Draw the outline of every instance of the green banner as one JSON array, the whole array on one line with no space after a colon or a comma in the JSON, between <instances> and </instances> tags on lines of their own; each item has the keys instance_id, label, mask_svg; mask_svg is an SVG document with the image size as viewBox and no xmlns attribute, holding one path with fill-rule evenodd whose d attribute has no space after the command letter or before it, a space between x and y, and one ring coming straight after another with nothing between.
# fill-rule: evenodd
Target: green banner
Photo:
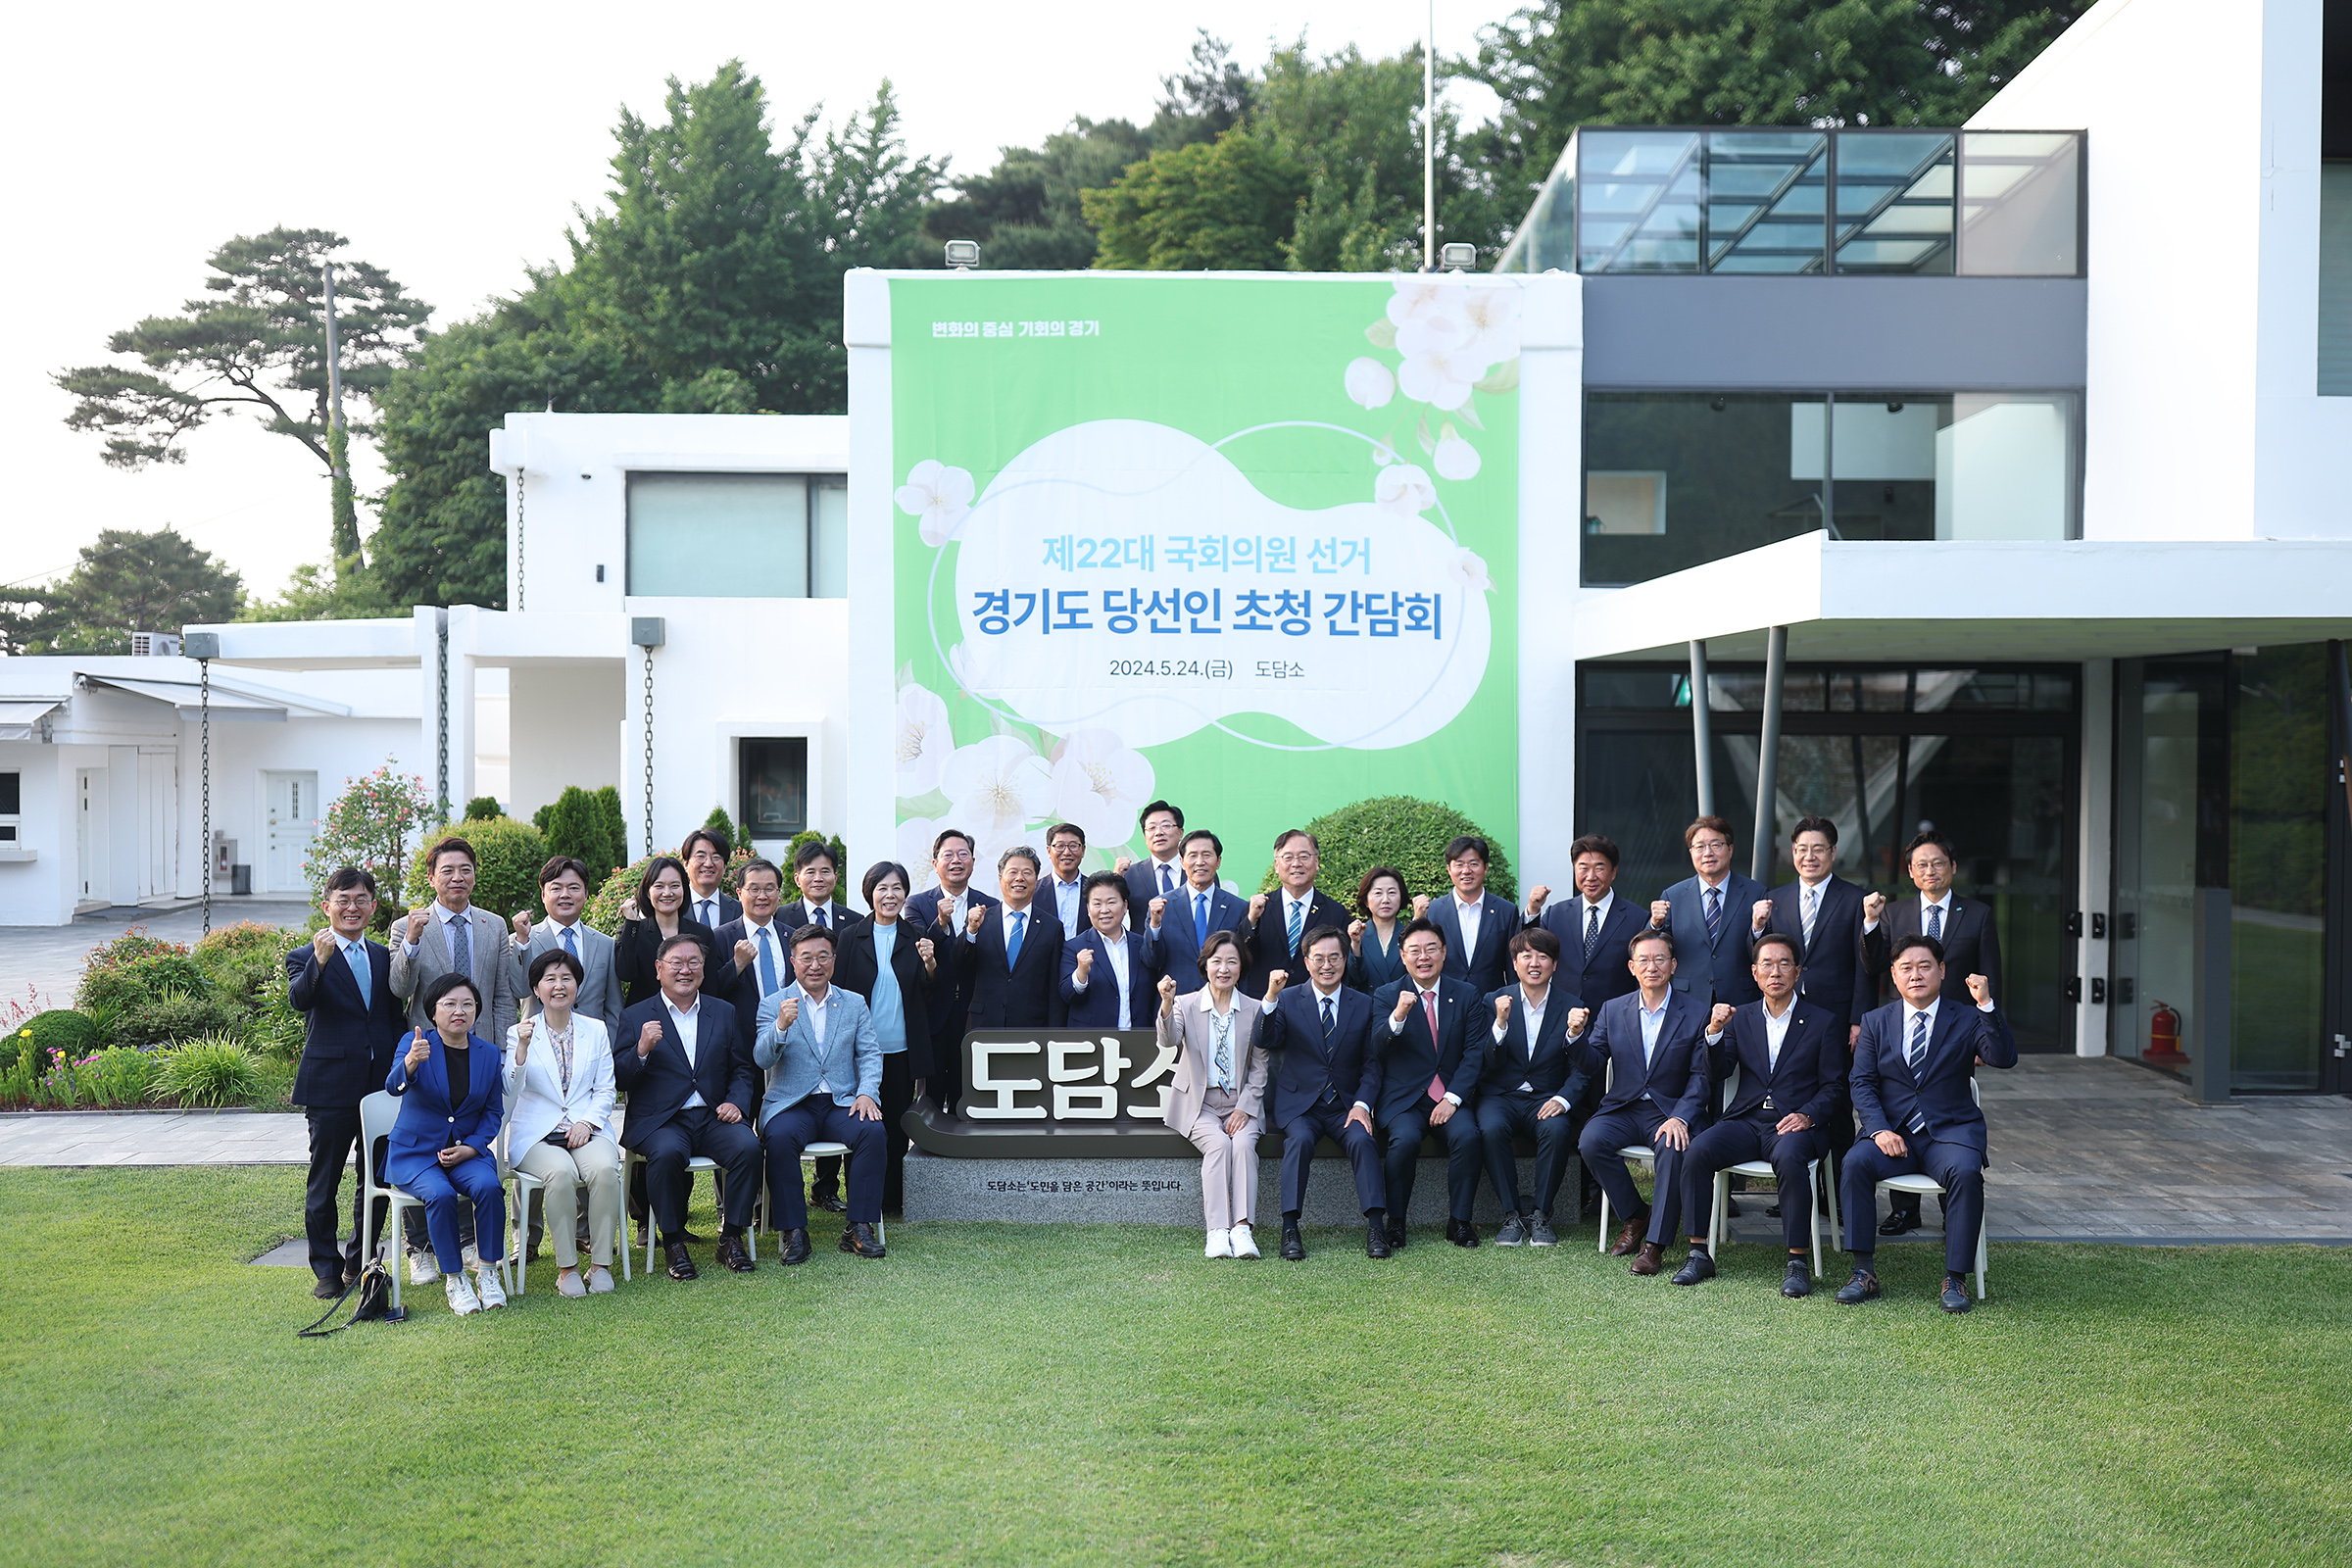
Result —
<instances>
[{"instance_id":1,"label":"green banner","mask_svg":"<svg viewBox=\"0 0 2352 1568\"><path fill-rule=\"evenodd\" d=\"M1413 275L1311 278L1082 274L891 280L898 856L925 882L932 835L950 824L976 836L980 885L993 889L997 854L1066 818L1087 829L1090 866L1143 852L1136 811L1163 797L1225 841L1227 880L1253 889L1277 831L1366 796L1403 794L1448 803L1509 843L1517 833L1516 617L1508 577L1517 557L1519 291L1483 280Z\"/></svg>"}]
</instances>

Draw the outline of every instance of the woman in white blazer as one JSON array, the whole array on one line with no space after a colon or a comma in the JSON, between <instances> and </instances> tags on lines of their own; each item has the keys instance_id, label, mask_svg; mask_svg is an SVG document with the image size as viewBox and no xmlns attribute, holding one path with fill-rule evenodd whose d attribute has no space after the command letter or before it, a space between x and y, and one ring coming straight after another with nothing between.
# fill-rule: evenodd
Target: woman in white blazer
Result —
<instances>
[{"instance_id":1,"label":"woman in white blazer","mask_svg":"<svg viewBox=\"0 0 2352 1568\"><path fill-rule=\"evenodd\" d=\"M1221 930L1204 940L1198 958L1206 985L1179 1000L1173 975L1161 978L1157 1030L1160 1045L1177 1053L1165 1125L1187 1137L1202 1153L1202 1187L1207 1257L1259 1257L1251 1224L1258 1173L1256 1145L1263 1131L1262 1106L1268 1076L1268 1057L1262 1042L1261 1010L1272 1005L1288 976L1273 970L1263 1004L1237 993L1244 964L1236 936Z\"/></svg>"},{"instance_id":2,"label":"woman in white blazer","mask_svg":"<svg viewBox=\"0 0 2352 1568\"><path fill-rule=\"evenodd\" d=\"M574 1298L612 1290L610 1266L622 1200L621 1158L612 1133L615 1087L611 1041L602 1020L573 1009L584 976L580 962L563 949L549 949L532 961L527 980L540 1008L536 1017L519 1020L508 1029L503 1069L509 1158L512 1166L544 1183L545 1224L554 1241L560 1295ZM576 1244L578 1192L587 1189L591 1265L583 1280Z\"/></svg>"}]
</instances>

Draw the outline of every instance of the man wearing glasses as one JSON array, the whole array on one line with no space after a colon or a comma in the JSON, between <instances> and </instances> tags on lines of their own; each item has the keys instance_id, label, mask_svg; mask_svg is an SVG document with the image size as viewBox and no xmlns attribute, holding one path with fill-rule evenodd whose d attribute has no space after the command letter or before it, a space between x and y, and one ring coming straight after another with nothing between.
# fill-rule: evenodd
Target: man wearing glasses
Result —
<instances>
[{"instance_id":1,"label":"man wearing glasses","mask_svg":"<svg viewBox=\"0 0 2352 1568\"><path fill-rule=\"evenodd\" d=\"M684 1239L688 1159L711 1158L721 1171L722 1235L716 1252L718 1263L737 1273L755 1268L743 1240L759 1193L763 1151L747 1120L746 1107L754 1103L752 1061L732 1004L701 991L706 961L698 939L683 932L662 942L655 964L661 992L625 1011L613 1047L616 1085L630 1097L620 1143L646 1160L649 1205L673 1281L698 1278Z\"/></svg>"},{"instance_id":2,"label":"man wearing glasses","mask_svg":"<svg viewBox=\"0 0 2352 1568\"><path fill-rule=\"evenodd\" d=\"M1632 939L1629 962L1639 990L1605 1003L1594 1015L1580 1007L1568 1013L1569 1045L1579 1053L1583 1071L1609 1081L1600 1108L1587 1123L1579 1139L1579 1154L1626 1220L1610 1255L1635 1255L1630 1272L1646 1277L1661 1272L1664 1244L1675 1235L1681 1208L1681 1164L1705 1102L1710 1081L1702 1040L1710 1009L1675 988L1676 943L1664 930L1646 929ZM1641 1200L1622 1149L1646 1143L1654 1152L1655 1211Z\"/></svg>"},{"instance_id":3,"label":"man wearing glasses","mask_svg":"<svg viewBox=\"0 0 2352 1568\"><path fill-rule=\"evenodd\" d=\"M1972 1005L1967 976L1984 977L1990 997L2003 997L2001 957L1992 906L1986 901L1960 898L1952 889L1957 858L1950 840L1933 828L1921 831L1905 848L1905 860L1919 897L1890 905L1875 930L1864 929L1875 976L1888 974L1889 955L1908 937L1925 936L1938 943L1945 958L1942 999L1964 1005ZM1921 1228L1922 1204L1919 1194L1893 1194L1888 1218L1879 1226L1881 1235L1898 1235Z\"/></svg>"}]
</instances>

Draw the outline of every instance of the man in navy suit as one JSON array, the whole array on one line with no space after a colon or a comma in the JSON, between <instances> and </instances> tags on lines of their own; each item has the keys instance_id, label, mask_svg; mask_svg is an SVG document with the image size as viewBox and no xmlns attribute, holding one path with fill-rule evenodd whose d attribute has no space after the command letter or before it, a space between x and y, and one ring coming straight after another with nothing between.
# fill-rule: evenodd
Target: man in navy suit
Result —
<instances>
[{"instance_id":1,"label":"man in navy suit","mask_svg":"<svg viewBox=\"0 0 2352 1568\"><path fill-rule=\"evenodd\" d=\"M731 848L724 838L710 829L698 828L685 837L677 856L684 864L689 884L688 901L684 912L714 931L718 926L741 916L741 903L724 892L723 881Z\"/></svg>"},{"instance_id":2,"label":"man in navy suit","mask_svg":"<svg viewBox=\"0 0 2352 1568\"><path fill-rule=\"evenodd\" d=\"M355 1200L353 1233L338 1252L336 1239L341 1176L361 1134L360 1102L383 1086L407 1022L404 1006L391 991L389 951L365 936L376 903L374 880L368 871L345 865L328 876L320 906L330 922L307 945L285 955L290 1004L307 1015L305 1045L291 1098L304 1107L311 1146L304 1219L317 1298L334 1299L360 1275L360 1204Z\"/></svg>"},{"instance_id":3,"label":"man in navy suit","mask_svg":"<svg viewBox=\"0 0 2352 1568\"><path fill-rule=\"evenodd\" d=\"M1834 1125L1840 1129L1847 1050L1839 1010L1800 996L1801 972L1797 938L1776 931L1756 939L1752 968L1762 999L1735 1009L1727 1004L1714 1004L1705 1042L1712 1085L1739 1071L1738 1091L1719 1121L1695 1134L1682 1163L1684 1205L1692 1250L1673 1283L1689 1286L1715 1276L1707 1242L1716 1171L1743 1161L1768 1158L1776 1170L1788 1261L1782 1295L1793 1298L1810 1295L1808 1166L1828 1151Z\"/></svg>"},{"instance_id":4,"label":"man in navy suit","mask_svg":"<svg viewBox=\"0 0 2352 1568\"><path fill-rule=\"evenodd\" d=\"M973 842L969 835L951 826L935 836L931 863L939 884L911 895L901 916L933 938L953 958L955 935L966 929L969 908L994 908L999 901L969 883L975 867ZM928 1084L931 1097L943 1111L953 1112L959 1102L963 1081L963 1042L971 1004L971 974L952 961L942 965L932 1007L933 1072Z\"/></svg>"},{"instance_id":5,"label":"man in navy suit","mask_svg":"<svg viewBox=\"0 0 2352 1568\"><path fill-rule=\"evenodd\" d=\"M1349 917L1340 905L1314 886L1319 869L1319 846L1313 836L1297 827L1279 832L1274 845L1274 867L1279 886L1273 894L1255 894L1237 932L1246 965L1243 987L1248 994L1263 995L1268 974L1278 967L1296 975L1303 967L1298 946L1305 931L1327 924L1346 930ZM1392 1217L1392 1228L1401 1227L1401 1203Z\"/></svg>"},{"instance_id":6,"label":"man in navy suit","mask_svg":"<svg viewBox=\"0 0 2352 1568\"><path fill-rule=\"evenodd\" d=\"M1872 947L1873 982L1888 969L1890 945L1915 934L1937 940L1946 956L1943 998L1964 1004L1970 997L1965 977L1976 973L1984 976L1995 999L2003 994L2001 956L1993 907L1988 901L1961 898L1953 890L1957 854L1948 838L1932 828L1917 834L1905 848L1905 864L1919 896L1886 906L1884 921L1865 930ZM1888 1218L1880 1226L1880 1235L1895 1235L1919 1228L1923 1203L1918 1194L1893 1194Z\"/></svg>"},{"instance_id":7,"label":"man in navy suit","mask_svg":"<svg viewBox=\"0 0 2352 1568\"><path fill-rule=\"evenodd\" d=\"M1371 1113L1382 1098L1382 1066L1367 1050L1375 1012L1370 997L1344 986L1348 947L1344 931L1321 925L1302 937L1308 986L1287 986L1265 1017L1267 1049L1278 1052L1272 1091L1272 1122L1283 1134L1281 1256L1294 1262L1305 1257L1298 1225L1317 1141L1325 1136L1340 1144L1348 1158L1366 1228L1366 1255L1377 1259L1393 1255L1387 1235L1385 1183Z\"/></svg>"},{"instance_id":8,"label":"man in navy suit","mask_svg":"<svg viewBox=\"0 0 2352 1568\"><path fill-rule=\"evenodd\" d=\"M1675 945L1668 933L1650 928L1634 938L1630 962L1639 990L1603 1004L1596 1012L1571 1011L1567 1026L1587 1073L1609 1078L1600 1107L1579 1135L1579 1155L1595 1173L1612 1204L1628 1217L1610 1254L1635 1256L1630 1272L1646 1277L1661 1271L1664 1243L1678 1232L1681 1161L1701 1119L1709 1080L1702 1039L1709 1011L1674 987ZM1645 1143L1654 1152L1655 1208L1642 1203L1622 1149Z\"/></svg>"},{"instance_id":9,"label":"man in navy suit","mask_svg":"<svg viewBox=\"0 0 2352 1568\"><path fill-rule=\"evenodd\" d=\"M1153 898L1137 906L1147 910L1147 935L1155 947L1155 957L1164 973L1176 979L1180 996L1199 990L1205 984L1197 956L1206 937L1219 931L1239 931L1248 913L1241 900L1220 885L1221 842L1212 831L1193 830L1183 837L1180 859L1185 876L1175 897Z\"/></svg>"},{"instance_id":10,"label":"man in navy suit","mask_svg":"<svg viewBox=\"0 0 2352 1568\"><path fill-rule=\"evenodd\" d=\"M1115 868L1123 874L1139 926L1142 922L1141 914L1154 899L1172 898L1186 881L1186 869L1181 862L1182 847L1187 843L1184 812L1168 801L1154 800L1139 812L1139 823L1150 853L1141 861L1122 858Z\"/></svg>"},{"instance_id":11,"label":"man in navy suit","mask_svg":"<svg viewBox=\"0 0 2352 1568\"><path fill-rule=\"evenodd\" d=\"M965 927L957 935L954 956L961 973L968 978L970 1030L1058 1026L1065 1018L1058 986L1064 931L1054 913L1040 908L1036 898L1042 865L1036 852L1025 844L1005 851L997 863L1002 905L967 907Z\"/></svg>"},{"instance_id":12,"label":"man in navy suit","mask_svg":"<svg viewBox=\"0 0 2352 1568\"><path fill-rule=\"evenodd\" d=\"M1089 1028L1129 1030L1154 1027L1159 972L1152 944L1144 935L1124 929L1129 897L1125 879L1115 871L1097 871L1085 880L1086 926L1063 943L1059 966L1059 992L1067 1024Z\"/></svg>"},{"instance_id":13,"label":"man in navy suit","mask_svg":"<svg viewBox=\"0 0 2352 1568\"><path fill-rule=\"evenodd\" d=\"M2008 1069L2018 1059L2013 1034L1995 1006L1989 978L1974 972L1964 982L1974 1006L1954 1003L1945 993L1945 953L1933 938L1918 934L1895 940L1890 968L1901 999L1865 1017L1851 1069L1851 1095L1864 1135L1845 1158L1842 1177L1848 1250L1854 1255L1854 1274L1836 1298L1851 1305L1880 1296L1871 1224L1878 1182L1893 1175L1924 1173L1943 1187L1947 1263L1940 1303L1950 1313L1970 1310L1964 1276L1973 1268L1984 1215L1983 1174L1987 1152L1985 1122L1970 1087L1976 1062Z\"/></svg>"},{"instance_id":14,"label":"man in navy suit","mask_svg":"<svg viewBox=\"0 0 2352 1568\"><path fill-rule=\"evenodd\" d=\"M1669 931L1680 960L1673 988L1697 1003L1703 1011L1719 1001L1739 1005L1759 997L1749 967L1752 937L1760 933L1755 906L1768 896L1762 884L1733 869L1734 839L1732 826L1721 816L1707 815L1693 820L1685 835L1695 875L1671 886L1650 906L1650 929Z\"/></svg>"},{"instance_id":15,"label":"man in navy suit","mask_svg":"<svg viewBox=\"0 0 2352 1568\"><path fill-rule=\"evenodd\" d=\"M1588 1075L1574 1070L1576 1054L1566 1044L1569 1013L1585 1004L1556 983L1560 944L1550 931L1533 927L1514 934L1508 949L1518 983L1498 989L1486 999L1494 1016L1476 1101L1476 1115L1488 1172L1506 1215L1496 1237L1498 1246L1556 1246L1550 1217L1574 1141L1575 1121L1571 1113ZM1535 1193L1522 1193L1518 1187L1514 1138L1529 1137L1536 1143Z\"/></svg>"},{"instance_id":16,"label":"man in navy suit","mask_svg":"<svg viewBox=\"0 0 2352 1568\"><path fill-rule=\"evenodd\" d=\"M1433 1131L1445 1139L1447 1152L1448 1216L1446 1237L1459 1247L1476 1247L1479 1239L1471 1220L1482 1152L1473 1105L1486 1051L1488 1015L1481 997L1465 982L1445 973L1445 937L1433 921L1414 919L1399 940L1399 954L1407 971L1404 979L1383 987L1374 996L1375 1012L1387 1015L1371 1027L1370 1053L1382 1063L1382 1095L1376 1110L1379 1129L1389 1139L1384 1168L1390 1247L1402 1247L1421 1144Z\"/></svg>"},{"instance_id":17,"label":"man in navy suit","mask_svg":"<svg viewBox=\"0 0 2352 1568\"><path fill-rule=\"evenodd\" d=\"M1763 932L1789 936L1796 944L1802 973L1799 994L1819 1011L1835 1017L1849 1049L1863 1015L1876 1005L1876 979L1865 941L1865 931L1879 922L1886 900L1833 874L1838 851L1838 828L1830 818L1809 815L1796 824L1789 847L1797 880L1775 889L1754 912L1765 917Z\"/></svg>"},{"instance_id":18,"label":"man in navy suit","mask_svg":"<svg viewBox=\"0 0 2352 1568\"><path fill-rule=\"evenodd\" d=\"M629 1097L620 1143L646 1160L649 1206L674 1281L698 1278L684 1239L687 1160L696 1156L711 1158L722 1171L722 1234L716 1260L734 1272L751 1272L755 1266L742 1241L760 1189L762 1149L746 1118L755 1102L752 1060L730 1003L701 993L705 958L698 938L683 932L661 943L655 967L662 992L625 1010L613 1049L616 1086Z\"/></svg>"},{"instance_id":19,"label":"man in navy suit","mask_svg":"<svg viewBox=\"0 0 2352 1568\"><path fill-rule=\"evenodd\" d=\"M1559 982L1592 1008L1638 988L1625 960L1632 937L1646 926L1649 912L1613 895L1621 853L1611 839L1589 833L1571 843L1572 874L1578 897L1559 905L1549 905L1550 887L1539 884L1531 891L1527 924L1540 924L1558 940L1561 951Z\"/></svg>"},{"instance_id":20,"label":"man in navy suit","mask_svg":"<svg viewBox=\"0 0 2352 1568\"><path fill-rule=\"evenodd\" d=\"M786 933L796 932L805 925L817 924L834 932L837 938L847 916L846 906L834 901L842 869L829 846L815 840L804 845L794 858L793 878L801 898L783 907L779 917Z\"/></svg>"},{"instance_id":21,"label":"man in navy suit","mask_svg":"<svg viewBox=\"0 0 2352 1568\"><path fill-rule=\"evenodd\" d=\"M1483 997L1490 997L1509 981L1508 945L1522 925L1516 906L1485 889L1491 852L1485 839L1467 835L1451 839L1445 852L1452 892L1426 908L1425 915L1439 926L1446 941L1446 974L1468 982Z\"/></svg>"}]
</instances>

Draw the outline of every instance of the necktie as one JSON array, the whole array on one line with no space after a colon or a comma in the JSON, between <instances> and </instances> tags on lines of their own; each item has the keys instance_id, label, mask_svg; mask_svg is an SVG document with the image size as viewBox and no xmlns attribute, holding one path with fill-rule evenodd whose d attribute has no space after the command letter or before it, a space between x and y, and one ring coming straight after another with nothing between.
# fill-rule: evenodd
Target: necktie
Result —
<instances>
[{"instance_id":1,"label":"necktie","mask_svg":"<svg viewBox=\"0 0 2352 1568\"><path fill-rule=\"evenodd\" d=\"M561 938L564 949L570 956L576 959L578 956L575 928L567 925L563 928Z\"/></svg>"},{"instance_id":2,"label":"necktie","mask_svg":"<svg viewBox=\"0 0 2352 1568\"><path fill-rule=\"evenodd\" d=\"M1324 1035L1328 1040L1335 1027L1334 1000L1325 996L1321 1001L1322 1028Z\"/></svg>"},{"instance_id":3,"label":"necktie","mask_svg":"<svg viewBox=\"0 0 2352 1568\"><path fill-rule=\"evenodd\" d=\"M1934 940L1941 941L1943 908L1941 904L1929 906L1927 935Z\"/></svg>"},{"instance_id":4,"label":"necktie","mask_svg":"<svg viewBox=\"0 0 2352 1568\"><path fill-rule=\"evenodd\" d=\"M1809 952L1813 942L1813 935L1818 912L1820 892L1817 886L1806 889L1802 920L1802 932L1804 944Z\"/></svg>"},{"instance_id":5,"label":"necktie","mask_svg":"<svg viewBox=\"0 0 2352 1568\"><path fill-rule=\"evenodd\" d=\"M1009 916L1011 922L1006 939L1006 955L1008 971L1016 962L1021 946L1026 915L1025 911L1014 911Z\"/></svg>"},{"instance_id":6,"label":"necktie","mask_svg":"<svg viewBox=\"0 0 2352 1568\"><path fill-rule=\"evenodd\" d=\"M1704 919L1709 944L1712 949L1718 940L1721 921L1721 889L1709 887L1706 891Z\"/></svg>"},{"instance_id":7,"label":"necktie","mask_svg":"<svg viewBox=\"0 0 2352 1568\"><path fill-rule=\"evenodd\" d=\"M813 907L810 913L814 923L821 927L829 929L829 904L819 904Z\"/></svg>"},{"instance_id":8,"label":"necktie","mask_svg":"<svg viewBox=\"0 0 2352 1568\"><path fill-rule=\"evenodd\" d=\"M1195 929L1194 936L1196 941L1204 940L1208 933L1206 929L1209 920L1208 909L1208 895L1203 891L1195 893Z\"/></svg>"},{"instance_id":9,"label":"necktie","mask_svg":"<svg viewBox=\"0 0 2352 1568\"><path fill-rule=\"evenodd\" d=\"M1927 1014L1923 1012L1914 1015L1913 1026L1905 1054L1907 1063L1915 1074L1924 1062L1927 1052L1929 1023Z\"/></svg>"},{"instance_id":10,"label":"necktie","mask_svg":"<svg viewBox=\"0 0 2352 1568\"><path fill-rule=\"evenodd\" d=\"M762 927L759 934L759 944L760 950L758 963L760 991L763 997L779 989L777 972L771 943L771 934L768 928Z\"/></svg>"},{"instance_id":11,"label":"necktie","mask_svg":"<svg viewBox=\"0 0 2352 1568\"><path fill-rule=\"evenodd\" d=\"M371 965L364 944L352 943L345 946L344 953L355 978L365 1008L371 1004Z\"/></svg>"},{"instance_id":12,"label":"necktie","mask_svg":"<svg viewBox=\"0 0 2352 1568\"><path fill-rule=\"evenodd\" d=\"M450 941L453 970L471 979L473 975L469 915L462 914L446 922L447 932Z\"/></svg>"},{"instance_id":13,"label":"necktie","mask_svg":"<svg viewBox=\"0 0 2352 1568\"><path fill-rule=\"evenodd\" d=\"M1171 865L1163 863L1158 867L1159 879L1159 893L1164 897L1172 893L1174 886L1174 875Z\"/></svg>"},{"instance_id":14,"label":"necktie","mask_svg":"<svg viewBox=\"0 0 2352 1568\"><path fill-rule=\"evenodd\" d=\"M697 907L697 917L704 925L715 927L716 922L714 916L714 901L706 899L699 902Z\"/></svg>"},{"instance_id":15,"label":"necktie","mask_svg":"<svg viewBox=\"0 0 2352 1568\"><path fill-rule=\"evenodd\" d=\"M1301 934L1303 915L1303 906L1300 903L1293 902L1290 906L1288 922L1288 936L1289 950L1295 956L1298 952Z\"/></svg>"},{"instance_id":16,"label":"necktie","mask_svg":"<svg viewBox=\"0 0 2352 1568\"><path fill-rule=\"evenodd\" d=\"M1437 1012L1437 1000L1435 992L1424 990L1421 995L1427 1023L1435 1050L1440 1048L1439 1026ZM1434 1074L1427 1089L1428 1098L1434 1102L1443 1101L1445 1091L1442 1075Z\"/></svg>"},{"instance_id":17,"label":"necktie","mask_svg":"<svg viewBox=\"0 0 2352 1568\"><path fill-rule=\"evenodd\" d=\"M1588 924L1584 935L1583 950L1584 958L1590 962L1597 947L1600 935L1599 924L1600 909L1598 906L1588 906Z\"/></svg>"}]
</instances>

